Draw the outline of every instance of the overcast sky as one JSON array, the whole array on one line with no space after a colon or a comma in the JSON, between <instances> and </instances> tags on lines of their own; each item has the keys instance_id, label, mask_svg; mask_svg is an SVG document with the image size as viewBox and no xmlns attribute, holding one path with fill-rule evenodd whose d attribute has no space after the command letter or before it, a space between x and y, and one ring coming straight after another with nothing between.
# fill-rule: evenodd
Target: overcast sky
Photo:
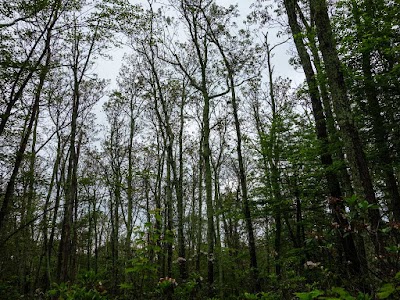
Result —
<instances>
[{"instance_id":1,"label":"overcast sky","mask_svg":"<svg viewBox=\"0 0 400 300\"><path fill-rule=\"evenodd\" d=\"M292 41L288 41L286 44L282 45L275 49L273 58L274 72L275 76L289 77L293 81L293 85L297 86L304 81L304 74L299 70L295 70L288 62L291 56L290 49L293 49L293 45ZM96 67L95 72L98 73L101 78L108 79L112 82L109 87L110 90L116 87L116 78L117 78L124 54L132 51L128 48L124 48L122 49L117 49L111 50L109 54L113 56L112 60L99 60ZM240 1L226 0L215 0L220 5L226 6L238 4L238 8L243 21L250 12L250 6L252 2L244 0ZM275 37L276 29L274 33L272 30L268 36L270 40L270 44L273 45L288 37L284 37L280 39ZM107 99L103 99L102 103L98 104L96 109L97 111L102 110L101 105ZM147 0L142 0L138 1L136 0L135 3L147 3ZM241 20L238 20L237 24L241 24ZM267 28L262 31L266 32Z\"/></svg>"}]
</instances>

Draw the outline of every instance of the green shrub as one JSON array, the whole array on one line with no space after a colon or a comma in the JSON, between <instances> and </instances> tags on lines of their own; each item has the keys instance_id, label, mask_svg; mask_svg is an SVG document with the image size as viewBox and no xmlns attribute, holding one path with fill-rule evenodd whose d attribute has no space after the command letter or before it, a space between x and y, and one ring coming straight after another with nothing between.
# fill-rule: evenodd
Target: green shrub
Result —
<instances>
[{"instance_id":1,"label":"green shrub","mask_svg":"<svg viewBox=\"0 0 400 300\"><path fill-rule=\"evenodd\" d=\"M107 300L106 293L107 293L101 282L94 279L98 279L94 274L88 273L83 275L80 279L78 284L74 284L72 285L67 283L53 284L51 289L46 293L46 298L54 300Z\"/></svg>"}]
</instances>

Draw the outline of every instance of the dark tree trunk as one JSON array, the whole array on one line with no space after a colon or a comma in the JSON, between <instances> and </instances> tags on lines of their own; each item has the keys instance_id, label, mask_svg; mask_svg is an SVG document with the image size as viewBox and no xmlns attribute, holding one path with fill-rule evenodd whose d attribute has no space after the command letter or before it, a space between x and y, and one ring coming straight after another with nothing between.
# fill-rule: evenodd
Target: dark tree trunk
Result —
<instances>
[{"instance_id":1,"label":"dark tree trunk","mask_svg":"<svg viewBox=\"0 0 400 300\"><path fill-rule=\"evenodd\" d=\"M311 60L301 36L302 32L297 20L296 9L296 0L285 0L284 2L288 17L289 23L300 60L305 74L312 106L313 115L315 120L316 131L317 137L320 142L320 152L321 162L325 168L325 177L328 185L328 189L330 196L329 204L332 210L334 220L339 225L337 235L340 243L339 252L343 249L346 261L350 261L349 269L352 273L357 274L361 273L361 267L353 237L351 234L345 234L349 227L349 222L344 216L344 208L341 189L337 175L332 169L333 161L332 156L329 149L330 145L325 117L321 100L318 88L318 84L312 67Z\"/></svg>"},{"instance_id":2,"label":"dark tree trunk","mask_svg":"<svg viewBox=\"0 0 400 300\"><path fill-rule=\"evenodd\" d=\"M388 143L388 134L380 103L378 99L378 91L373 76L371 62L371 50L367 47L363 47L361 50L361 59L362 63L364 92L368 103L368 112L372 118L372 129L378 154L378 161L377 165L382 171L386 181L387 193L389 197L389 207L391 208L392 218L395 222L400 222L400 197L398 185L394 172L392 154L390 151ZM353 13L357 27L357 38L361 44L363 41L363 32L359 32L364 28L368 29L373 25L371 21L374 17L374 5L373 0L368 0L364 2L367 16L364 20L365 24L361 24L361 20L359 8L355 2L353 4Z\"/></svg>"},{"instance_id":3,"label":"dark tree trunk","mask_svg":"<svg viewBox=\"0 0 400 300\"><path fill-rule=\"evenodd\" d=\"M310 8L312 13L315 17L315 22L319 43L319 47L323 57L334 108L339 126L342 134L352 170L353 176L359 180L363 188L364 196L371 206L368 210L368 214L371 225L371 236L375 249L376 254L379 255L384 251L384 244L379 230L380 228L381 219L377 201L365 154L359 134L354 122L343 74L340 63L333 34L327 10L327 5L325 0L311 0Z\"/></svg>"},{"instance_id":4,"label":"dark tree trunk","mask_svg":"<svg viewBox=\"0 0 400 300\"><path fill-rule=\"evenodd\" d=\"M14 192L15 184L27 145L37 116L40 108L41 93L50 67L51 59L51 47L52 31L58 18L58 11L59 7L57 4L53 10L45 31L42 32L42 35L46 34L45 45L40 58L33 70L36 71L43 58L47 58L39 73L39 83L36 89L28 123L28 127L24 130L16 156L14 167L7 185L0 210L0 233L3 233L5 220L9 212L9 208L11 204ZM6 111L1 117L0 134L1 135L4 129L13 105L19 97L22 97L22 90L17 92L15 97L9 101ZM33 76L34 72L30 72L22 88L28 83L29 79Z\"/></svg>"}]
</instances>

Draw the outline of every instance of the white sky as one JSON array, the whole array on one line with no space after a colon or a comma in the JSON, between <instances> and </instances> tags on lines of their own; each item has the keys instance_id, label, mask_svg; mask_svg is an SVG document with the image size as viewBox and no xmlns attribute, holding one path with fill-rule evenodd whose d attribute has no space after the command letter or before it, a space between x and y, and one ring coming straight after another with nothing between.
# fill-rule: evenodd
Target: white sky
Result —
<instances>
[{"instance_id":1,"label":"white sky","mask_svg":"<svg viewBox=\"0 0 400 300\"><path fill-rule=\"evenodd\" d=\"M280 46L275 49L273 58L274 72L275 77L277 76L288 77L293 81L293 85L296 86L303 82L304 78L303 72L299 70L295 70L288 62L290 57L289 50L293 48L293 44L291 40ZM112 60L105 60L103 59L99 60L95 71L101 78L108 79L112 82L109 87L109 90L116 88L116 81L122 62L123 57L125 53L129 53L131 51L128 47L120 49L112 49L109 54L112 56ZM220 5L226 6L238 4L238 8L241 16L244 20L250 12L250 6L252 2L244 0L240 1L224 0L215 0ZM101 114L97 113L98 119L102 119L101 113L103 115L102 105L106 99L103 99L97 106L95 110ZM272 31L268 36L272 46L280 41ZM136 0L135 3L146 3L146 0ZM241 20L238 20L238 24L240 25ZM267 32L267 29L263 30Z\"/></svg>"}]
</instances>

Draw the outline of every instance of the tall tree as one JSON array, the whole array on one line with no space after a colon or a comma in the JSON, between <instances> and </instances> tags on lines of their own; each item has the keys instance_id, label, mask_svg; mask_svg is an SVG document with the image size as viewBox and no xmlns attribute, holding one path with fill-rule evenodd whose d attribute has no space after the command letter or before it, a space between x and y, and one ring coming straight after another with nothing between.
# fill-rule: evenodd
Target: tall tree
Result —
<instances>
[{"instance_id":1,"label":"tall tree","mask_svg":"<svg viewBox=\"0 0 400 300\"><path fill-rule=\"evenodd\" d=\"M39 75L39 82L35 92L34 99L30 113L29 121L21 139L17 152L12 173L7 185L6 191L4 196L0 210L0 233L4 226L4 224L14 192L15 183L31 133L35 120L38 116L41 94L50 66L51 60L51 51L52 31L59 17L59 11L61 8L61 2L57 1L54 6L50 10L49 19L46 25L45 29L41 35L46 35L44 49L41 57L46 59L44 66L41 69ZM34 73L30 73L30 75L26 77L25 82L17 93L17 97L13 97L8 103L6 110L3 114L2 121L0 127L0 136L4 129L14 103L21 97L23 87L27 84L27 82ZM37 64L36 68L38 67L41 61L41 59Z\"/></svg>"},{"instance_id":2,"label":"tall tree","mask_svg":"<svg viewBox=\"0 0 400 300\"><path fill-rule=\"evenodd\" d=\"M360 63L355 66L361 68L363 74L361 84L363 98L367 100L367 106L365 111L371 118L372 122L371 124L377 156L375 160L378 167L382 172L386 185L385 192L388 196L392 218L395 222L399 222L400 218L400 197L398 183L396 179L393 167L393 154L390 148L389 140L388 127L384 112L382 108L383 105L380 100L380 90L376 82L373 65L374 57L373 53L376 41L371 41L371 36L375 38L374 27L376 22L375 11L381 6L379 1L367 0L358 5L355 1L351 1L351 10L355 25L356 44L358 44L357 50L361 53Z\"/></svg>"},{"instance_id":3,"label":"tall tree","mask_svg":"<svg viewBox=\"0 0 400 300\"><path fill-rule=\"evenodd\" d=\"M371 237L377 254L383 253L384 249L383 241L380 233L381 219L380 212L366 158L361 139L355 124L348 96L340 61L338 55L334 38L328 14L328 10L326 1L317 1L313 0L310 4L310 8L315 17L315 22L320 49L323 57L334 109L336 114L337 121L340 127L354 176L359 180L363 188L364 196L367 201L371 205L368 211L369 220L371 224Z\"/></svg>"},{"instance_id":4,"label":"tall tree","mask_svg":"<svg viewBox=\"0 0 400 300\"><path fill-rule=\"evenodd\" d=\"M320 143L320 152L321 162L325 168L325 175L330 197L329 204L331 206L334 220L339 225L338 229L339 249L343 247L343 250L346 261L350 261L350 270L354 273L361 273L360 261L353 238L352 234L345 234L349 227L349 222L344 216L344 212L343 197L338 177L336 173L332 170L333 160L330 150L331 149L326 122L325 116L317 81L307 49L302 38L302 31L297 19L296 8L297 4L297 0L285 0L284 2L292 34L296 47L305 75L308 87L308 91L310 96L315 122L316 133Z\"/></svg>"},{"instance_id":5,"label":"tall tree","mask_svg":"<svg viewBox=\"0 0 400 300\"><path fill-rule=\"evenodd\" d=\"M206 11L202 11L208 27L210 28L209 33L211 41L215 44L222 58L225 67L227 71L227 79L230 92L230 100L232 107L237 143L236 148L238 159L239 175L243 204L243 208L246 224L249 244L250 262L250 267L252 274L253 291L257 292L261 290L260 284L255 242L253 226L250 208L250 203L247 184L247 177L244 162L241 127L239 119L238 106L238 102L236 94L237 79L235 78L239 71L238 65L245 64L248 62L238 61L238 55L231 52L236 45L229 47L231 45L222 45L221 37L221 33L216 33L215 27L211 22L211 18L222 23L217 25L218 27L228 26L230 17L234 12L232 7L228 10L224 11L223 9L216 6L213 6L212 10L215 14L206 15ZM226 37L230 35L225 32ZM253 59L252 57L247 59Z\"/></svg>"},{"instance_id":6,"label":"tall tree","mask_svg":"<svg viewBox=\"0 0 400 300\"><path fill-rule=\"evenodd\" d=\"M93 57L101 48L99 27L100 23L98 19L91 20L86 16L87 20L82 20L82 18L75 10L70 16L71 20L70 37L66 39L70 44L72 54L68 63L72 76L71 115L69 142L69 154L65 187L65 201L61 240L59 249L58 258L59 281L74 281L76 273L76 229L74 222L78 205L77 191L78 187L78 183L77 178L78 174L79 150L82 136L82 132L79 132L79 118L83 117L82 112L82 102L85 96L89 97L90 91L84 90L90 87L90 81L85 78L91 68ZM81 23L85 23L91 30L87 32L83 31ZM102 86L101 85L93 86L94 89ZM100 37L105 39L105 36Z\"/></svg>"},{"instance_id":7,"label":"tall tree","mask_svg":"<svg viewBox=\"0 0 400 300\"><path fill-rule=\"evenodd\" d=\"M209 75L211 61L209 56L211 51L207 35L210 29L203 17L203 11L207 11L212 7L213 1L194 3L187 1L182 1L179 5L179 12L182 16L189 32L189 41L190 49L195 58L195 68L198 68L198 73L199 79L193 75L192 70L193 66L186 66L181 57L175 52L172 53L173 59L168 60L178 67L185 75L188 79L191 85L201 94L203 102L202 121L202 151L204 167L204 171L207 211L207 233L208 255L208 282L210 295L214 295L214 251L215 235L214 218L213 195L210 138L210 107L212 100L228 93L229 90L213 94L211 90Z\"/></svg>"}]
</instances>

